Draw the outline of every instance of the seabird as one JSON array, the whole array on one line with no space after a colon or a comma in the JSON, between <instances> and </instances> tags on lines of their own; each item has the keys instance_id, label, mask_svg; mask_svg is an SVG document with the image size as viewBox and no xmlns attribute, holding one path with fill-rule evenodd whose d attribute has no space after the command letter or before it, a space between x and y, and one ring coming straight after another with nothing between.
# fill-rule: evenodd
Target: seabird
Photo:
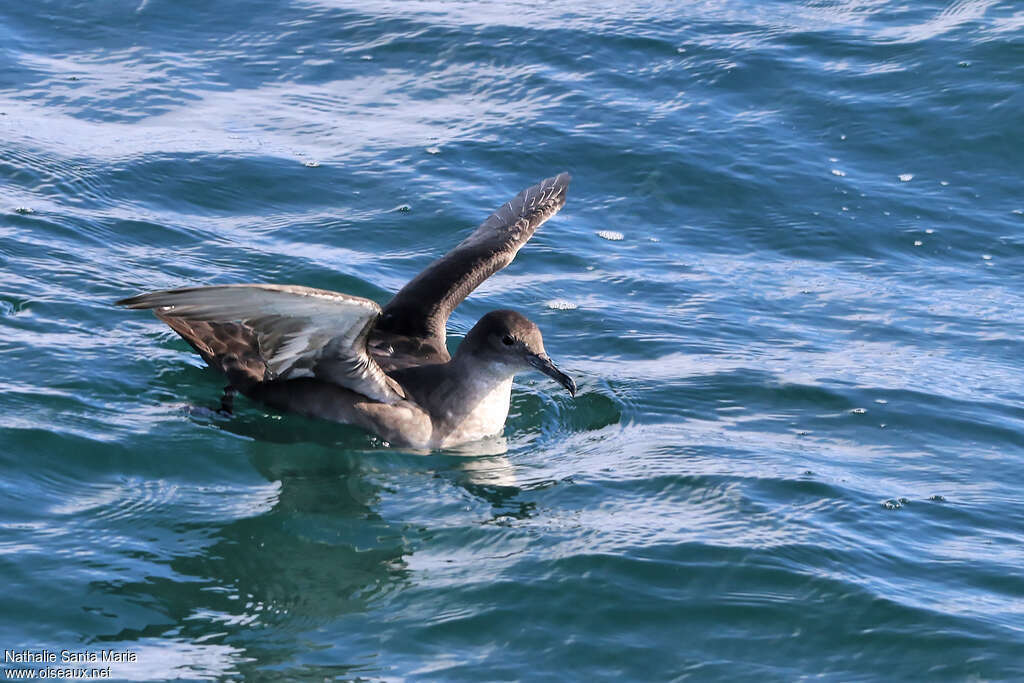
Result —
<instances>
[{"instance_id":1,"label":"seabird","mask_svg":"<svg viewBox=\"0 0 1024 683\"><path fill-rule=\"evenodd\" d=\"M230 415L235 391L279 410L361 426L392 444L424 449L449 447L500 433L508 415L513 375L535 369L554 379L574 396L577 388L573 379L559 370L546 353L539 328L525 316L510 310L493 310L482 317L466 335L452 358L446 348L446 325L451 312L486 278L508 265L537 229L564 206L570 176L563 172L521 192L486 219L472 234L405 285L383 309L374 301L342 293L300 286L273 284L244 284L198 287L150 292L116 302L131 309L150 309L193 347L208 364L228 377L221 409Z\"/></svg>"}]
</instances>

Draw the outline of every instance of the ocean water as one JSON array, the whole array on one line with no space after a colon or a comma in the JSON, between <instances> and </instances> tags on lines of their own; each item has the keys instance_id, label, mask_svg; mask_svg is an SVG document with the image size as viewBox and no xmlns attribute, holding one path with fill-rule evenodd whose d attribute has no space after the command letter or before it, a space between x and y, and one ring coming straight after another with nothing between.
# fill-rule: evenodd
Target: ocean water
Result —
<instances>
[{"instance_id":1,"label":"ocean water","mask_svg":"<svg viewBox=\"0 0 1024 683\"><path fill-rule=\"evenodd\" d=\"M930 680L1024 680L1024 195L1024 7L1009 0L867 0L499 3L187 0L34 1L0 6L0 650L130 654L110 672L121 680ZM549 352L582 387L575 401L542 375L517 378L505 436L472 448L424 455L393 449L354 428L276 414L244 400L231 420L212 415L223 382L153 316L114 308L115 299L149 289L218 283L287 282L348 292L382 301L520 189L564 169L574 174L567 204L503 272L488 280L451 318L453 345L486 310L511 306L541 325Z\"/></svg>"}]
</instances>

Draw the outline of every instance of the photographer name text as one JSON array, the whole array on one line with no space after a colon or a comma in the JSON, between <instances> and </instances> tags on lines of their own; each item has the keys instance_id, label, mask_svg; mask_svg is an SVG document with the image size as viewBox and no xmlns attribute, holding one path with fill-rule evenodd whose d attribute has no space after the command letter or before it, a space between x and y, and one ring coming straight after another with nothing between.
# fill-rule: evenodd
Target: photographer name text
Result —
<instances>
[{"instance_id":1,"label":"photographer name text","mask_svg":"<svg viewBox=\"0 0 1024 683\"><path fill-rule=\"evenodd\" d=\"M137 661L137 655L129 650L102 649L97 651L80 651L64 649L59 651L45 650L10 650L4 649L4 663L41 664L64 663L88 663L105 662L118 663L132 663Z\"/></svg>"}]
</instances>

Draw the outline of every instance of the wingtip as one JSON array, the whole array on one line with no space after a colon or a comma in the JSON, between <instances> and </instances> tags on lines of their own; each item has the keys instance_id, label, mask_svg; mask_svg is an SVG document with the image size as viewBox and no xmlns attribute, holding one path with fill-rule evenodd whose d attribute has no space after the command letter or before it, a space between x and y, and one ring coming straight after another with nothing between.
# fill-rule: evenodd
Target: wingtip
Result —
<instances>
[{"instance_id":1,"label":"wingtip","mask_svg":"<svg viewBox=\"0 0 1024 683\"><path fill-rule=\"evenodd\" d=\"M161 295L170 294L178 290L163 290L158 291L143 293L121 299L113 303L116 306L123 307L135 310L143 310L160 308L167 305L160 300Z\"/></svg>"},{"instance_id":2,"label":"wingtip","mask_svg":"<svg viewBox=\"0 0 1024 683\"><path fill-rule=\"evenodd\" d=\"M558 192L563 193L567 190L572 178L568 172L564 171L550 179L555 187L556 187Z\"/></svg>"},{"instance_id":3,"label":"wingtip","mask_svg":"<svg viewBox=\"0 0 1024 683\"><path fill-rule=\"evenodd\" d=\"M571 175L564 171L556 175L546 178L536 185L523 191L520 196L524 198L531 195L536 196L543 197L545 201L554 199L558 202L560 206L564 204L571 179Z\"/></svg>"},{"instance_id":4,"label":"wingtip","mask_svg":"<svg viewBox=\"0 0 1024 683\"><path fill-rule=\"evenodd\" d=\"M134 296L126 297L118 300L114 302L114 306L132 308L136 307L139 302L139 300L143 295L136 295Z\"/></svg>"}]
</instances>

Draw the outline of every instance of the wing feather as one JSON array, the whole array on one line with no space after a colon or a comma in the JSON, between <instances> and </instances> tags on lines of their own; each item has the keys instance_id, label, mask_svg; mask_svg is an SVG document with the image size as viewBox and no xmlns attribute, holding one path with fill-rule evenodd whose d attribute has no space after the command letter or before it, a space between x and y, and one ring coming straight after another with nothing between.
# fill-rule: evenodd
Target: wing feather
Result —
<instances>
[{"instance_id":1,"label":"wing feather","mask_svg":"<svg viewBox=\"0 0 1024 683\"><path fill-rule=\"evenodd\" d=\"M266 367L266 374L262 380L314 377L340 385L378 401L392 403L404 397L404 392L368 354L366 342L369 331L380 312L379 306L371 300L330 291L298 286L259 284L245 284L190 288L153 292L121 300L117 304L135 309L152 309L182 335L182 328L196 338L185 337L208 359L221 360L195 330L204 329L197 323L207 323L207 327L236 322L250 329L257 343L258 352ZM175 325L172 320L187 323Z\"/></svg>"},{"instance_id":2,"label":"wing feather","mask_svg":"<svg viewBox=\"0 0 1024 683\"><path fill-rule=\"evenodd\" d=\"M544 222L560 210L565 203L570 177L569 173L561 173L523 191L488 217L477 229L447 254L434 262L401 289L385 307L373 330L378 339L390 335L428 342L435 348L445 349L447 319L456 306L489 276L511 263L518 251Z\"/></svg>"}]
</instances>

